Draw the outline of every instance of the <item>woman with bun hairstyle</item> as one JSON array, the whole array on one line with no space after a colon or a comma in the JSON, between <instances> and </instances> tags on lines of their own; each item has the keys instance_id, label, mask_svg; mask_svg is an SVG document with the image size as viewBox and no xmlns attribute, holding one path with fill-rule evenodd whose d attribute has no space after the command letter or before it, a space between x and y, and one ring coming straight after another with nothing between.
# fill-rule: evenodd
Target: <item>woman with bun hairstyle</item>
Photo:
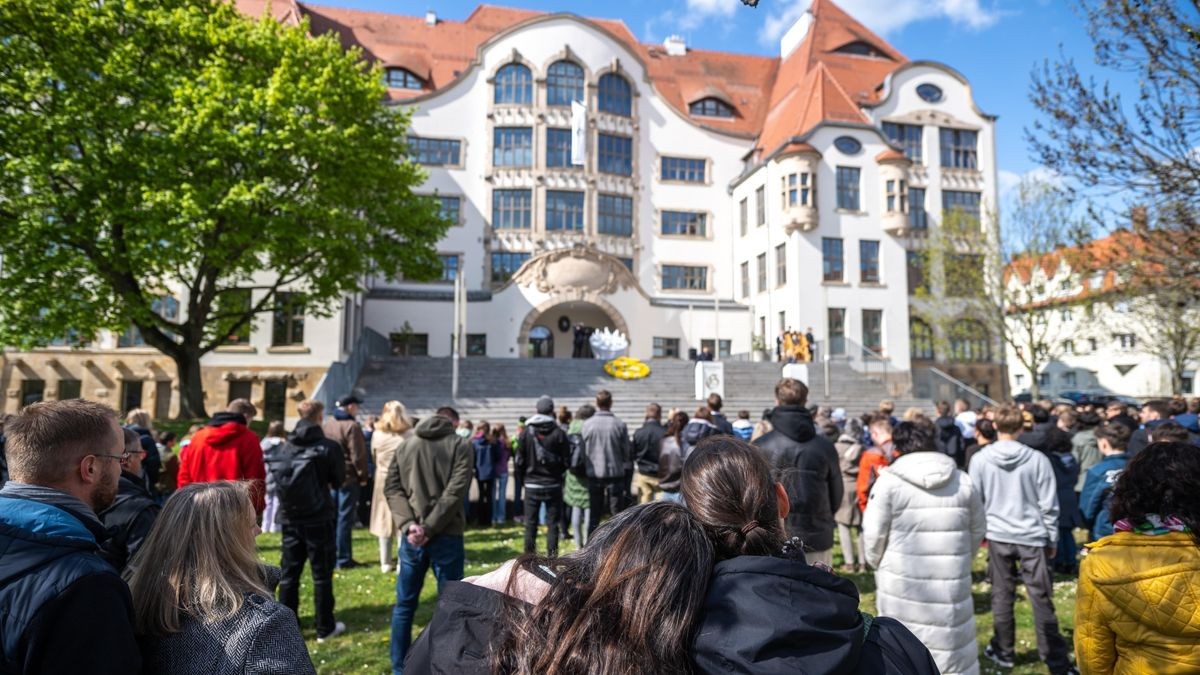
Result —
<instances>
[{"instance_id":1,"label":"woman with bun hairstyle","mask_svg":"<svg viewBox=\"0 0 1200 675\"><path fill-rule=\"evenodd\" d=\"M896 673L933 674L939 672L928 650L900 622L859 613L859 591L850 580L836 576L827 568L808 565L798 538L786 539L783 521L790 508L786 489L776 480L762 451L732 436L715 436L701 440L684 464L681 485L684 501L712 539L717 557L693 645L693 659L696 673L746 673L755 675L845 673Z\"/></svg>"}]
</instances>

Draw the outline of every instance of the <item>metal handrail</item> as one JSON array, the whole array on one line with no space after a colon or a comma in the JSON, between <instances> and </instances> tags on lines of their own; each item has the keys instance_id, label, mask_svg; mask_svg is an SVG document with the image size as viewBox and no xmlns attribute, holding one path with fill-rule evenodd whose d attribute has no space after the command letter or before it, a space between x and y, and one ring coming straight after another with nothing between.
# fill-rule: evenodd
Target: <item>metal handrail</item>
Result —
<instances>
[{"instance_id":1,"label":"metal handrail","mask_svg":"<svg viewBox=\"0 0 1200 675\"><path fill-rule=\"evenodd\" d=\"M989 405L997 406L998 402L966 384L935 367L930 366L928 371L953 385L957 388L983 401Z\"/></svg>"}]
</instances>

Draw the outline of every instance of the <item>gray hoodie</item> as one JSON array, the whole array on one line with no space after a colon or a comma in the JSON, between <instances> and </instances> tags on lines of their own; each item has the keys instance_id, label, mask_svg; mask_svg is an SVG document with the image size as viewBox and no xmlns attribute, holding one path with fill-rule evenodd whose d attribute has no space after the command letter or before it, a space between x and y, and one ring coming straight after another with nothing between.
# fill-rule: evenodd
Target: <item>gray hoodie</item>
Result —
<instances>
[{"instance_id":1,"label":"gray hoodie","mask_svg":"<svg viewBox=\"0 0 1200 675\"><path fill-rule=\"evenodd\" d=\"M1013 440L1000 440L985 447L974 456L969 468L969 475L983 497L987 519L987 540L1018 545L1044 547L1056 545L1058 537L1057 522L1059 509L1055 476L1049 459L1042 453Z\"/></svg>"}]
</instances>

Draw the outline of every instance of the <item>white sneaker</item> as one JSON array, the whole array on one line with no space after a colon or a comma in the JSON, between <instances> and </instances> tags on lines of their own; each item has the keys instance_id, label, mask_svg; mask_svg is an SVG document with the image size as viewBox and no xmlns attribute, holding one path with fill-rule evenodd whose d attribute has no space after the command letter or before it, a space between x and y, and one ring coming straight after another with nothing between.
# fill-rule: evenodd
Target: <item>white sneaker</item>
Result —
<instances>
[{"instance_id":1,"label":"white sneaker","mask_svg":"<svg viewBox=\"0 0 1200 675\"><path fill-rule=\"evenodd\" d=\"M338 636L346 632L348 627L342 622L336 622L334 630L329 634L323 637L319 636L317 639L317 643L321 643Z\"/></svg>"},{"instance_id":2,"label":"white sneaker","mask_svg":"<svg viewBox=\"0 0 1200 675\"><path fill-rule=\"evenodd\" d=\"M380 567L382 573L389 573L393 571L392 565L386 563L382 563Z\"/></svg>"}]
</instances>

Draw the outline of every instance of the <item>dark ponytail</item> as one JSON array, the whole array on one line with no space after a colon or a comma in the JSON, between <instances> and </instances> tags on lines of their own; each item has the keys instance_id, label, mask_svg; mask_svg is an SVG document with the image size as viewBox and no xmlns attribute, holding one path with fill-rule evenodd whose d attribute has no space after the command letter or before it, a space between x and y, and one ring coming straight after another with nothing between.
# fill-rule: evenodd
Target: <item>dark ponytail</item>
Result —
<instances>
[{"instance_id":1,"label":"dark ponytail","mask_svg":"<svg viewBox=\"0 0 1200 675\"><path fill-rule=\"evenodd\" d=\"M685 503L708 533L714 544L718 558L724 559L745 555L773 555L781 552L785 537L780 521L776 491L770 465L761 450L737 438L721 435L704 438L694 449L683 466L681 490Z\"/></svg>"}]
</instances>

